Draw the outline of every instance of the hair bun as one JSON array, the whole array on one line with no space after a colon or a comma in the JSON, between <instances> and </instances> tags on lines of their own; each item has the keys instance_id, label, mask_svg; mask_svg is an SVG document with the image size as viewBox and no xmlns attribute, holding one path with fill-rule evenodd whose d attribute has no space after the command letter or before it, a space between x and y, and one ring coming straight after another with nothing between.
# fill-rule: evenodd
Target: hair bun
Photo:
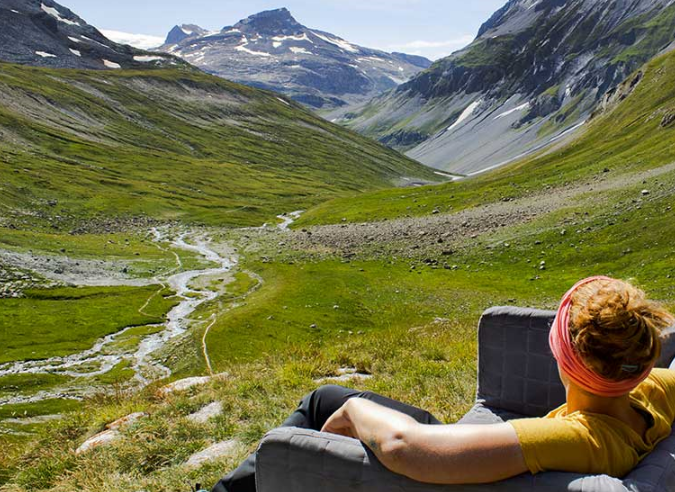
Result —
<instances>
[{"instance_id":1,"label":"hair bun","mask_svg":"<svg viewBox=\"0 0 675 492\"><path fill-rule=\"evenodd\" d=\"M673 316L657 303L647 300L644 292L627 282L619 280L597 280L581 287L573 294L570 316L570 329L574 346L586 364L600 375L608 379L618 380L627 379L653 364L660 354L660 330L668 326L673 320Z\"/></svg>"}]
</instances>

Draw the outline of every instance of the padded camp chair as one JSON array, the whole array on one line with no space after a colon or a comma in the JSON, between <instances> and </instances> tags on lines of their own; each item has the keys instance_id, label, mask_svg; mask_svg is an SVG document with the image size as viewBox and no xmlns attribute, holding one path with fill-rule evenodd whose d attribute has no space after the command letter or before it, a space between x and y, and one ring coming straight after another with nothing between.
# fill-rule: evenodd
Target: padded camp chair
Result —
<instances>
[{"instance_id":1,"label":"padded camp chair","mask_svg":"<svg viewBox=\"0 0 675 492\"><path fill-rule=\"evenodd\" d=\"M421 484L388 471L361 442L353 439L296 428L281 428L272 431L263 439L257 453L257 492L517 492L522 491L545 492L675 492L675 433L659 444L656 449L622 480L606 476L587 476L571 473L549 472L536 475L526 474L500 482L482 485L462 485L442 486ZM565 393L557 371L557 367L548 347L548 334L555 312L509 307L499 307L486 311L479 322L478 388L476 406L458 423L463 424L492 424L525 417L540 417L564 403ZM671 328L664 336L664 349L658 367L669 367L675 353L675 337Z\"/></svg>"}]
</instances>

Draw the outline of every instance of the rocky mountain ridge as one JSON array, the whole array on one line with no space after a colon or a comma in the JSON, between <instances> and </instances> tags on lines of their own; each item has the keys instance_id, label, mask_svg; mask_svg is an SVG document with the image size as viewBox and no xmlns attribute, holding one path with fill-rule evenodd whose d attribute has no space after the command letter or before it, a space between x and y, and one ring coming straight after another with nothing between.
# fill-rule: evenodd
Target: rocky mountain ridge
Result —
<instances>
[{"instance_id":1,"label":"rocky mountain ridge","mask_svg":"<svg viewBox=\"0 0 675 492\"><path fill-rule=\"evenodd\" d=\"M162 51L176 55L205 71L239 83L280 92L310 107L328 109L366 101L405 82L432 64L426 58L398 53L388 53L358 46L330 33L308 28L298 22L287 9L283 8L253 15L217 32L208 32L198 26L191 25L175 26L169 34Z\"/></svg>"},{"instance_id":2,"label":"rocky mountain ridge","mask_svg":"<svg viewBox=\"0 0 675 492\"><path fill-rule=\"evenodd\" d=\"M408 155L424 163L443 170L469 174L494 167L563 139L581 127L605 93L662 50L669 48L675 39L675 6L673 0L511 0L482 26L475 41L466 48L440 61L405 84L373 101L362 110L348 114L343 123L399 149L408 151Z\"/></svg>"},{"instance_id":3,"label":"rocky mountain ridge","mask_svg":"<svg viewBox=\"0 0 675 492\"><path fill-rule=\"evenodd\" d=\"M89 24L70 10L52 0L0 0L0 60L17 64L54 68L99 69L143 68L151 66L185 65L178 58L161 53L151 53L114 42L105 37L99 30Z\"/></svg>"}]
</instances>

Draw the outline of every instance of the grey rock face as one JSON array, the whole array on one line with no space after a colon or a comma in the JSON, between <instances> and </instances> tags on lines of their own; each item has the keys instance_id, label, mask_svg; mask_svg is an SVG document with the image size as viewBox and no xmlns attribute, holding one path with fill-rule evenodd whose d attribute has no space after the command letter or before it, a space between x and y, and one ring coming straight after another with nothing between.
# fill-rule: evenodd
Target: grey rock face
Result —
<instances>
[{"instance_id":1,"label":"grey rock face","mask_svg":"<svg viewBox=\"0 0 675 492\"><path fill-rule=\"evenodd\" d=\"M332 34L308 28L296 21L286 8L256 14L216 33L208 33L196 26L174 27L161 50L181 57L192 64L210 73L241 83L283 93L311 107L328 109L363 102L408 80L432 63L427 59L403 54L391 54L354 45Z\"/></svg>"},{"instance_id":2,"label":"grey rock face","mask_svg":"<svg viewBox=\"0 0 675 492\"><path fill-rule=\"evenodd\" d=\"M179 43L184 40L190 37L195 36L200 36L204 35L208 33L205 29L193 24L185 24L181 26L176 26L171 30L167 36L165 43L169 45Z\"/></svg>"},{"instance_id":3,"label":"grey rock face","mask_svg":"<svg viewBox=\"0 0 675 492\"><path fill-rule=\"evenodd\" d=\"M606 92L619 84L635 70L675 42L675 2L671 0L511 0L482 26L475 41L465 49L435 63L432 67L342 121L348 126L408 152L410 156L439 169L469 174L499 165L564 138L586 120ZM410 121L405 128L400 128L400 120Z\"/></svg>"},{"instance_id":4,"label":"grey rock face","mask_svg":"<svg viewBox=\"0 0 675 492\"><path fill-rule=\"evenodd\" d=\"M162 53L153 54L124 45L117 44L106 38L94 27L88 24L73 12L52 0L0 0L0 60L8 62L36 66L56 68L114 69L176 64L183 64L177 59Z\"/></svg>"}]
</instances>

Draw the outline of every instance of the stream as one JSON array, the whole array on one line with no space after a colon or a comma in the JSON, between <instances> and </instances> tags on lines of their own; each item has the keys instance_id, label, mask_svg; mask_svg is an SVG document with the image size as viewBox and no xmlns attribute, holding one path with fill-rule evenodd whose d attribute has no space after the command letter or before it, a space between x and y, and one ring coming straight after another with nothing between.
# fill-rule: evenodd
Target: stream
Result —
<instances>
[{"instance_id":1,"label":"stream","mask_svg":"<svg viewBox=\"0 0 675 492\"><path fill-rule=\"evenodd\" d=\"M156 277L152 280L158 285L170 287L180 301L167 315L167 321L160 325L147 325L146 328L163 328L155 333L143 337L134 353L114 353L114 344L123 338L132 327L127 328L98 340L92 348L79 353L63 357L53 357L45 360L23 361L0 364L0 376L23 374L58 374L78 378L99 376L108 373L119 364L126 360L130 361L135 373L135 379L140 386L145 386L154 380L170 376L172 371L153 358L153 353L165 346L169 341L185 333L189 327L189 318L200 305L218 297L218 292L207 288L203 290L195 290L189 287L190 283L199 277L218 275L228 272L236 265L236 260L222 257L209 246L210 241L206 236L182 233L170 244L175 248L195 252L208 261L217 264L214 268L176 273L165 278ZM92 388L67 387L40 392L30 396L13 395L9 397L0 397L0 405L35 402L55 398L65 398L78 399L92 392ZM151 231L157 243L165 241L166 237L164 232L156 228ZM177 271L183 267L177 254Z\"/></svg>"}]
</instances>

